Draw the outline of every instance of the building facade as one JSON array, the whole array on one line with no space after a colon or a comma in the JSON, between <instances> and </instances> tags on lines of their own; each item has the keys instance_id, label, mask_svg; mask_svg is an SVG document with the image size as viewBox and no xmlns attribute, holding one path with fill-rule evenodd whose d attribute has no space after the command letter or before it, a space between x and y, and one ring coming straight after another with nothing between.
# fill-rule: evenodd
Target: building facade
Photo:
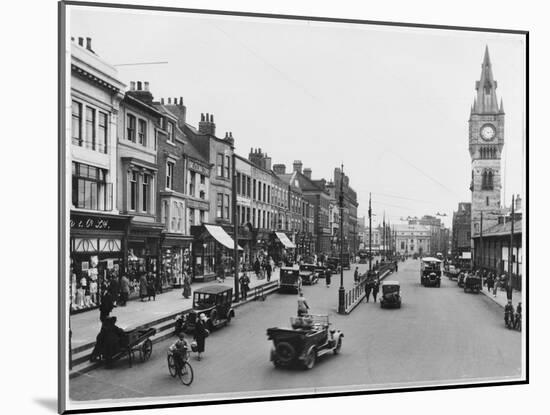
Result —
<instances>
[{"instance_id":1,"label":"building facade","mask_svg":"<svg viewBox=\"0 0 550 415\"><path fill-rule=\"evenodd\" d=\"M453 257L458 258L462 257L462 252L471 252L471 203L467 202L460 202L457 211L453 212L452 235L452 244L451 251Z\"/></svg>"},{"instance_id":2,"label":"building facade","mask_svg":"<svg viewBox=\"0 0 550 415\"><path fill-rule=\"evenodd\" d=\"M417 224L398 224L396 225L392 225L396 252L401 255L412 255L414 254L423 255L431 252L431 247L430 245L432 233L430 227Z\"/></svg>"}]
</instances>

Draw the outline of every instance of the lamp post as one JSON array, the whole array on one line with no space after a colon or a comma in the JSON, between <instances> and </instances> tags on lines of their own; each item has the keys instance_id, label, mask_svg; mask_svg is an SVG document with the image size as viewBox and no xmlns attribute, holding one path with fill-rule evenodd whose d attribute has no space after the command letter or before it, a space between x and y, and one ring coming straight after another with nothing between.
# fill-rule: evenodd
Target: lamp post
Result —
<instances>
[{"instance_id":1,"label":"lamp post","mask_svg":"<svg viewBox=\"0 0 550 415\"><path fill-rule=\"evenodd\" d=\"M513 255L514 239L513 241L514 227L515 201L515 195L513 195L512 198L511 221L510 244L510 248L508 254L509 259L508 260L508 272L507 295L507 300L512 301L512 295L513 291L512 286L512 270L513 272L512 262L514 257Z\"/></svg>"},{"instance_id":2,"label":"lamp post","mask_svg":"<svg viewBox=\"0 0 550 415\"><path fill-rule=\"evenodd\" d=\"M368 210L369 222L369 275L372 270L372 219L371 198L371 194L369 191L369 206Z\"/></svg>"},{"instance_id":3,"label":"lamp post","mask_svg":"<svg viewBox=\"0 0 550 415\"><path fill-rule=\"evenodd\" d=\"M341 314L345 314L345 290L343 284L343 227L343 214L344 206L343 183L343 176L344 178L343 169L343 164L341 165L340 188L339 200L340 216L340 276L339 299L338 312Z\"/></svg>"}]
</instances>

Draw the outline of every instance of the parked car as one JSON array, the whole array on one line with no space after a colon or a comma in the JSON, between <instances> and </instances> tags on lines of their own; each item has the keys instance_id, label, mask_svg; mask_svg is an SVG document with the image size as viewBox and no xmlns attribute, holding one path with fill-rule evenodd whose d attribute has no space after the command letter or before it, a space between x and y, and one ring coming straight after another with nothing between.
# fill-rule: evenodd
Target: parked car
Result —
<instances>
[{"instance_id":1,"label":"parked car","mask_svg":"<svg viewBox=\"0 0 550 415\"><path fill-rule=\"evenodd\" d=\"M396 281L383 281L381 285L381 295L380 302L381 308L391 307L395 307L400 308L401 306L400 283Z\"/></svg>"},{"instance_id":2,"label":"parked car","mask_svg":"<svg viewBox=\"0 0 550 415\"><path fill-rule=\"evenodd\" d=\"M176 331L192 332L200 314L204 313L207 318L206 325L207 329L211 331L216 328L230 323L231 319L235 317L235 313L232 306L233 288L223 285L212 285L210 286L202 287L195 290L193 294L193 309L186 314L179 317L176 321Z\"/></svg>"},{"instance_id":3,"label":"parked car","mask_svg":"<svg viewBox=\"0 0 550 415\"><path fill-rule=\"evenodd\" d=\"M301 317L291 317L291 328L271 328L267 329L267 333L268 339L273 341L273 347L270 353L270 361L277 367L300 365L306 369L313 368L318 358L328 353L338 354L342 346L342 339L344 335L341 331L330 328L328 315L312 315Z\"/></svg>"},{"instance_id":4,"label":"parked car","mask_svg":"<svg viewBox=\"0 0 550 415\"><path fill-rule=\"evenodd\" d=\"M312 264L302 264L299 268L299 274L302 281L302 284L311 285L312 285L318 282L318 278L319 278L318 274L316 270L316 265Z\"/></svg>"},{"instance_id":5,"label":"parked car","mask_svg":"<svg viewBox=\"0 0 550 415\"><path fill-rule=\"evenodd\" d=\"M280 269L280 273L279 292L293 292L297 293L301 290L302 282L300 276L300 272L298 267L284 267Z\"/></svg>"},{"instance_id":6,"label":"parked car","mask_svg":"<svg viewBox=\"0 0 550 415\"><path fill-rule=\"evenodd\" d=\"M465 277L463 282L464 292L470 291L471 292L479 293L481 291L482 287L482 282L481 278L477 275L473 274L470 274L466 277Z\"/></svg>"}]
</instances>

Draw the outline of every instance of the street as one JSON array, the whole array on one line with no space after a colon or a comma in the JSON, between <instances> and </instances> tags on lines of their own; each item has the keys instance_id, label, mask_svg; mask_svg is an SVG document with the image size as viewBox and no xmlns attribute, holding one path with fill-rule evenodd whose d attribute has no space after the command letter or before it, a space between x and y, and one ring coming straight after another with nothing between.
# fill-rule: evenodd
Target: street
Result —
<instances>
[{"instance_id":1,"label":"street","mask_svg":"<svg viewBox=\"0 0 550 415\"><path fill-rule=\"evenodd\" d=\"M294 369L276 369L269 360L270 345L265 330L270 327L289 327L289 317L296 314L296 294L273 294L263 302L253 302L240 307L230 325L212 333L206 340L206 351L202 361L197 360L195 354L190 358L196 378L188 388L169 375L166 362L166 350L175 338L154 345L151 359L144 363L138 362L130 369L126 359L117 362L112 370L100 368L70 380L70 399L77 400L134 398L157 396L183 396L182 400L204 399L204 395L210 393L221 394L210 398L239 396L293 393L311 393L327 391L458 383L466 383L517 378L521 376L521 334L504 328L502 308L481 294L466 294L451 280L442 276L441 288L421 287L419 280L419 261L410 259L399 263L399 271L386 279L401 281L403 304L401 309L381 309L378 303L362 303L349 315L337 315L338 274L333 276L330 289L321 281L315 286L303 286L312 314L329 314L332 326L345 334L341 354L322 357L312 370ZM345 287L352 287L354 264L351 269L345 272ZM363 273L369 266L362 264L359 268Z\"/></svg>"}]
</instances>

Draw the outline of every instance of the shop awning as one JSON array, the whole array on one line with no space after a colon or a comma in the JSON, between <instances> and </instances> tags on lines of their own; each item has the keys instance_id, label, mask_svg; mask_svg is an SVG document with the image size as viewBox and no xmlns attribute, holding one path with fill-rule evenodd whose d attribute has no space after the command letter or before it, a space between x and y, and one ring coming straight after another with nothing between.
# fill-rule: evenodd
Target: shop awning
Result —
<instances>
[{"instance_id":1,"label":"shop awning","mask_svg":"<svg viewBox=\"0 0 550 415\"><path fill-rule=\"evenodd\" d=\"M289 239L285 233L281 232L275 232L276 235L281 242L285 247L286 248L296 248L296 245Z\"/></svg>"},{"instance_id":2,"label":"shop awning","mask_svg":"<svg viewBox=\"0 0 550 415\"><path fill-rule=\"evenodd\" d=\"M210 234L210 235L227 248L234 249L234 241L231 237L222 227L214 225L208 225L204 224L205 228ZM237 250L243 250L239 245Z\"/></svg>"}]
</instances>

